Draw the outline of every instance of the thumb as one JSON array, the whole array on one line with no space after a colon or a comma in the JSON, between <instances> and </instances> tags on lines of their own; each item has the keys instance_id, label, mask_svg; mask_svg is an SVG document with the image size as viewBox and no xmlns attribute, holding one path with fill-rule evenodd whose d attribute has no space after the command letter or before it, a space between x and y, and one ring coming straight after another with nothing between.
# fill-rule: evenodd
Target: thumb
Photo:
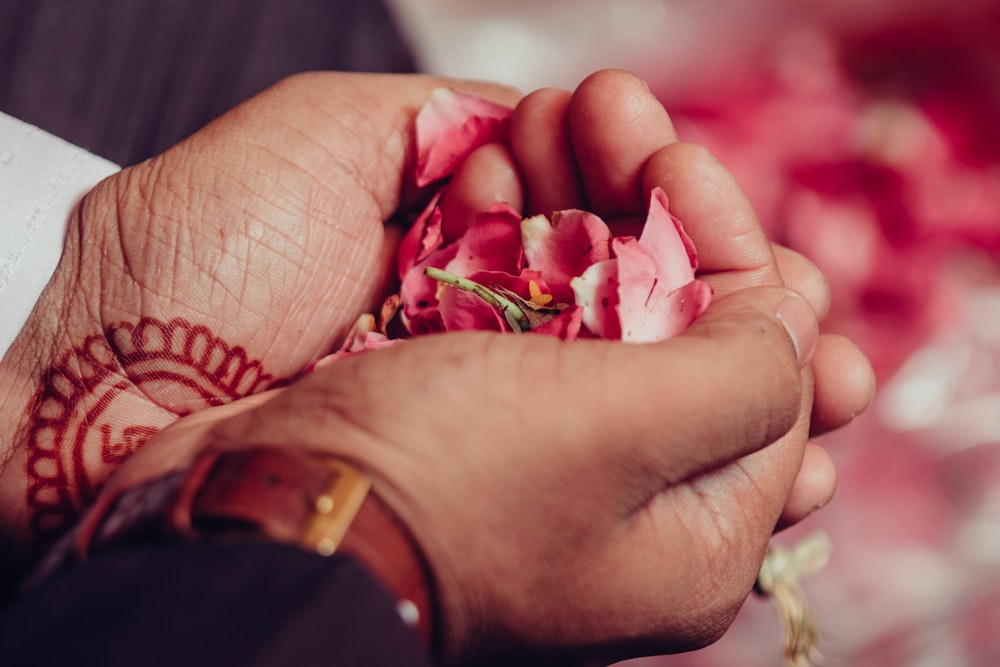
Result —
<instances>
[{"instance_id":1,"label":"thumb","mask_svg":"<svg viewBox=\"0 0 1000 667\"><path fill-rule=\"evenodd\" d=\"M595 341L602 349L598 357L591 345L566 346L563 368L596 368L591 381L562 388L563 394L575 399L561 404L566 412L553 421L564 425L575 424L580 433L566 439L578 443L590 443L604 451L586 451L577 445L579 455L600 463L604 474L618 470L618 483L640 494L640 503L665 487L733 461L770 444L785 435L800 418L803 393L802 369L808 364L818 336L818 322L806 300L791 290L775 287L740 290L716 302L681 336L654 345L621 345Z\"/></svg>"}]
</instances>

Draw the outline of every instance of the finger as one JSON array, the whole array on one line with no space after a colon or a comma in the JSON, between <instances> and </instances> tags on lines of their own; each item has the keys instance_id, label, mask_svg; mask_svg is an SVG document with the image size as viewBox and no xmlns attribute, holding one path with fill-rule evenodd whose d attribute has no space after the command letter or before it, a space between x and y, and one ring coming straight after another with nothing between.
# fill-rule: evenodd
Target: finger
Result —
<instances>
[{"instance_id":1,"label":"finger","mask_svg":"<svg viewBox=\"0 0 1000 667\"><path fill-rule=\"evenodd\" d=\"M580 174L577 169L569 128L568 117L571 94L567 91L548 87L529 94L516 107L511 120L511 147L522 170L527 191L527 213L551 215L552 211L586 207Z\"/></svg>"},{"instance_id":2,"label":"finger","mask_svg":"<svg viewBox=\"0 0 1000 667\"><path fill-rule=\"evenodd\" d=\"M500 202L506 203L520 211L523 205L523 188L513 156L507 148L498 144L490 144L473 152L454 175L440 202L444 238L449 241L459 238L474 221L477 214Z\"/></svg>"},{"instance_id":3,"label":"finger","mask_svg":"<svg viewBox=\"0 0 1000 667\"><path fill-rule=\"evenodd\" d=\"M831 297L829 285L825 277L815 265L803 255L779 244L772 244L772 248L782 280L786 286L804 296L809 302L821 321L829 312Z\"/></svg>"},{"instance_id":4,"label":"finger","mask_svg":"<svg viewBox=\"0 0 1000 667\"><path fill-rule=\"evenodd\" d=\"M835 464L827 451L817 443L809 442L804 452L801 466L788 496L776 529L781 530L793 526L830 502L836 492L837 476Z\"/></svg>"},{"instance_id":5,"label":"finger","mask_svg":"<svg viewBox=\"0 0 1000 667\"><path fill-rule=\"evenodd\" d=\"M555 457L577 482L617 498L628 507L638 507L666 486L733 461L780 438L799 420L803 393L800 370L809 359L818 334L815 316L806 302L796 294L783 288L746 290L716 302L682 335L660 344L634 345L608 341L580 340L571 345L543 336L514 336L461 333L421 338L371 354L344 359L301 380L293 398L285 396L266 405L267 418L234 435L235 439L266 441L287 438L290 427L304 446L353 448L341 454L370 462L375 468L388 470L395 465L386 452L404 452L414 433L432 434L436 442L463 442L460 452L450 447L419 452L430 468L454 466L460 458L477 470L489 458L505 455L494 447L499 433L518 441L517 456ZM406 411L391 410L392 419L387 419L385 406L405 405ZM372 440L393 444L389 447L369 447ZM291 427L310 422L317 428Z\"/></svg>"},{"instance_id":6,"label":"finger","mask_svg":"<svg viewBox=\"0 0 1000 667\"><path fill-rule=\"evenodd\" d=\"M671 212L682 221L698 252L700 271L704 279L711 283L720 296L735 290L756 285L781 285L771 245L750 203L731 174L703 146L687 143L675 143L658 151L651 157L643 175L644 190L659 186L667 193Z\"/></svg>"},{"instance_id":7,"label":"finger","mask_svg":"<svg viewBox=\"0 0 1000 667\"><path fill-rule=\"evenodd\" d=\"M803 410L802 364L810 357L818 335L818 325L810 306L799 296L782 288L743 290L715 303L682 335L658 345L614 345L603 348L593 381L581 386L560 388L559 393L577 396L565 413L551 406L546 412L570 443L602 443L596 452L576 444L581 456L601 460L602 474L617 470L620 484L633 494L631 501L640 504L662 488L724 465L776 441L798 422ZM594 367L595 352L580 342L566 350L561 365L567 368Z\"/></svg>"},{"instance_id":8,"label":"finger","mask_svg":"<svg viewBox=\"0 0 1000 667\"><path fill-rule=\"evenodd\" d=\"M648 195L643 186L643 167L648 159L661 148L676 141L676 133L668 114L643 81L633 74L616 70L607 70L593 74L583 81L574 93L570 103L570 129L575 153L592 211L605 218L640 215L645 209Z\"/></svg>"},{"instance_id":9,"label":"finger","mask_svg":"<svg viewBox=\"0 0 1000 667\"><path fill-rule=\"evenodd\" d=\"M869 361L857 346L846 337L838 334L824 334L818 339L816 351L811 364L815 380L815 399L812 415L812 435L816 436L841 427L849 423L866 409L871 403L876 386L874 372Z\"/></svg>"},{"instance_id":10,"label":"finger","mask_svg":"<svg viewBox=\"0 0 1000 667\"><path fill-rule=\"evenodd\" d=\"M812 363L815 383L815 401L812 412L812 435L817 436L845 425L866 409L871 402L875 386L874 374L869 361L860 350L846 337L835 334L825 334L820 337ZM820 271L803 255L775 243L773 248L785 285L805 296L821 319L828 313L830 305L830 286Z\"/></svg>"}]
</instances>

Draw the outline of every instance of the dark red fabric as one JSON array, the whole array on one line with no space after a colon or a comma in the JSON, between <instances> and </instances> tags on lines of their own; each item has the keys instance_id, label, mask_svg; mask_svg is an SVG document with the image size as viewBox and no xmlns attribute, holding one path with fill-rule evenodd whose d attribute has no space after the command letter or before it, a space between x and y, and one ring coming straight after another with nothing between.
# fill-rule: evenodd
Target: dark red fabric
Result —
<instances>
[{"instance_id":1,"label":"dark red fabric","mask_svg":"<svg viewBox=\"0 0 1000 667\"><path fill-rule=\"evenodd\" d=\"M292 73L313 70L412 72L413 62L387 8L375 0L0 0L0 110L29 122L124 166L161 152L233 106Z\"/></svg>"},{"instance_id":2,"label":"dark red fabric","mask_svg":"<svg viewBox=\"0 0 1000 667\"><path fill-rule=\"evenodd\" d=\"M60 665L114 667L427 667L432 664L418 637L397 615L394 599L354 561L342 555L326 558L283 545L245 542L230 545L205 541L125 547L104 552L88 563L51 578L0 613L0 663L18 667Z\"/></svg>"}]
</instances>

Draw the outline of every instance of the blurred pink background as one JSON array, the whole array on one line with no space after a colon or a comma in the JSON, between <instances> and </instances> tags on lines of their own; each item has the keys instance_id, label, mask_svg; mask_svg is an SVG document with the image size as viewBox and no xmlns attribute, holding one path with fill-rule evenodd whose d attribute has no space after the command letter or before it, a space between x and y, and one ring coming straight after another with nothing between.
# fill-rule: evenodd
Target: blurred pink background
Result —
<instances>
[{"instance_id":1,"label":"blurred pink background","mask_svg":"<svg viewBox=\"0 0 1000 667\"><path fill-rule=\"evenodd\" d=\"M823 439L840 467L840 489L832 505L777 540L787 544L820 529L829 535L835 547L829 566L804 582L824 633L824 665L862 667L1000 666L1000 188L1000 3L990 0L548 0L393 0L426 71L499 80L528 89L550 84L571 88L587 73L603 67L626 67L644 76L672 113L682 137L707 144L738 177L774 238L808 255L829 276L835 300L826 328L849 335L868 353L878 372L879 388L873 407L852 425ZM776 616L770 604L752 597L728 635L714 646L691 654L634 661L635 666L770 666L783 664Z\"/></svg>"}]
</instances>

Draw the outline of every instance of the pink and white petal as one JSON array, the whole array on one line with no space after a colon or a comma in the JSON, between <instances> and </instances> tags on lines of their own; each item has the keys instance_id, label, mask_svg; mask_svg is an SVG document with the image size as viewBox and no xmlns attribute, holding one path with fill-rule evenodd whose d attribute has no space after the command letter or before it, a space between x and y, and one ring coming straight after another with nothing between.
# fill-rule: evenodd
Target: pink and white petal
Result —
<instances>
[{"instance_id":1,"label":"pink and white petal","mask_svg":"<svg viewBox=\"0 0 1000 667\"><path fill-rule=\"evenodd\" d=\"M440 191L433 197L431 201L404 236L397 251L397 268L398 276L402 279L411 268L424 259L431 253L440 248L443 242L442 227L442 214L438 203L441 195Z\"/></svg>"},{"instance_id":2,"label":"pink and white petal","mask_svg":"<svg viewBox=\"0 0 1000 667\"><path fill-rule=\"evenodd\" d=\"M702 314L712 301L712 289L709 284L700 280L693 281L668 293L661 283L657 283L645 308L639 312L644 319L633 319L626 312L624 303L622 306L622 340L631 343L653 343L673 337L684 332L698 316Z\"/></svg>"},{"instance_id":3,"label":"pink and white petal","mask_svg":"<svg viewBox=\"0 0 1000 667\"><path fill-rule=\"evenodd\" d=\"M428 101L418 114L416 121L416 132L418 156L416 175L417 186L421 187L451 175L462 161L478 147L495 142L507 143L509 139L509 119L512 111L509 107L499 104L477 95L448 88L437 88L431 95Z\"/></svg>"},{"instance_id":4,"label":"pink and white petal","mask_svg":"<svg viewBox=\"0 0 1000 667\"><path fill-rule=\"evenodd\" d=\"M515 275L519 273L523 264L523 253L521 247L520 214L508 205L501 203L497 203L484 212L478 214L474 223L460 240L456 243L457 249L456 257L444 268L448 271L461 276L470 277L475 271L492 271L503 272Z\"/></svg>"},{"instance_id":5,"label":"pink and white petal","mask_svg":"<svg viewBox=\"0 0 1000 667\"><path fill-rule=\"evenodd\" d=\"M618 259L621 336L622 341L641 343L664 340L682 332L710 304L712 292L709 284L695 280L675 289L658 278L656 262L635 239L622 240L616 239L615 249Z\"/></svg>"},{"instance_id":6,"label":"pink and white petal","mask_svg":"<svg viewBox=\"0 0 1000 667\"><path fill-rule=\"evenodd\" d=\"M574 278L570 282L570 286L574 293L574 303L581 308L582 323L589 332L601 338L621 339L621 327L618 310L620 296L618 259L610 259L590 265L582 275Z\"/></svg>"},{"instance_id":7,"label":"pink and white petal","mask_svg":"<svg viewBox=\"0 0 1000 667\"><path fill-rule=\"evenodd\" d=\"M527 265L533 270L541 272L557 301L568 302L573 292L569 281L582 274L590 265L610 259L611 232L606 223L595 214L579 210L571 209L553 213L551 220L542 214L524 219L521 223L522 242Z\"/></svg>"},{"instance_id":8,"label":"pink and white petal","mask_svg":"<svg viewBox=\"0 0 1000 667\"><path fill-rule=\"evenodd\" d=\"M377 329L378 324L374 316L370 314L363 314L358 320L338 351L315 360L308 367L305 372L310 373L318 368L322 368L343 358L368 351L386 348L403 342L407 339L399 338L391 338Z\"/></svg>"},{"instance_id":9,"label":"pink and white petal","mask_svg":"<svg viewBox=\"0 0 1000 667\"><path fill-rule=\"evenodd\" d=\"M684 230L681 222L669 212L667 196L661 188L654 188L651 194L648 216L638 243L653 260L657 268L656 273L659 280L666 283L670 291L690 282L694 277L694 272L697 267L697 254L693 243Z\"/></svg>"}]
</instances>

